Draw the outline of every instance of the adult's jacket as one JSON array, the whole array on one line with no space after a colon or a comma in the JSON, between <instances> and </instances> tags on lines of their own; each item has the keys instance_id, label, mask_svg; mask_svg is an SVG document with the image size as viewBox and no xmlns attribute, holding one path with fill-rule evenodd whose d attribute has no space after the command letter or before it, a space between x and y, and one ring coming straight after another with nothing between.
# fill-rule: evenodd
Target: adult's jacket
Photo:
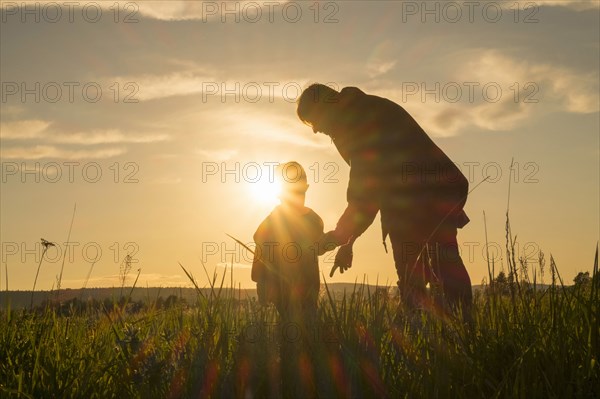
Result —
<instances>
[{"instance_id":1,"label":"adult's jacket","mask_svg":"<svg viewBox=\"0 0 600 399\"><path fill-rule=\"evenodd\" d=\"M335 233L340 242L346 242L349 238L361 235L373 221L380 210L384 241L390 229L398 228L409 236L417 226L423 239L443 221L454 224L458 228L463 227L469 220L463 210L468 191L468 181L458 168L401 106L387 99L366 94L356 87L346 87L340 93L338 106L339 112L335 113L335 127L331 135L339 152L350 167L350 177L347 192L348 207L338 222Z\"/></svg>"}]
</instances>

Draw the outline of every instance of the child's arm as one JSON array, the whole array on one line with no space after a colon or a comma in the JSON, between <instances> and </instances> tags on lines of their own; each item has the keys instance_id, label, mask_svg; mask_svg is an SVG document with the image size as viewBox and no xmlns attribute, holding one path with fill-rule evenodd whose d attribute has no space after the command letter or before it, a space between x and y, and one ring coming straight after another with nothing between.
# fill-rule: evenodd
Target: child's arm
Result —
<instances>
[{"instance_id":1,"label":"child's arm","mask_svg":"<svg viewBox=\"0 0 600 399\"><path fill-rule=\"evenodd\" d=\"M262 258L264 251L264 243L268 241L269 231L269 218L267 217L259 226L253 237L255 244L255 248L251 271L251 280L257 283L257 293L258 299L261 304L266 304L268 300L267 295L267 289L266 285L267 279L267 267Z\"/></svg>"},{"instance_id":2,"label":"child's arm","mask_svg":"<svg viewBox=\"0 0 600 399\"><path fill-rule=\"evenodd\" d=\"M253 282L258 282L264 278L264 274L266 268L263 262L261 261L260 256L263 252L262 247L266 237L267 223L267 219L265 219L259 226L254 235L253 238L255 244L255 248L251 272L251 278Z\"/></svg>"}]
</instances>

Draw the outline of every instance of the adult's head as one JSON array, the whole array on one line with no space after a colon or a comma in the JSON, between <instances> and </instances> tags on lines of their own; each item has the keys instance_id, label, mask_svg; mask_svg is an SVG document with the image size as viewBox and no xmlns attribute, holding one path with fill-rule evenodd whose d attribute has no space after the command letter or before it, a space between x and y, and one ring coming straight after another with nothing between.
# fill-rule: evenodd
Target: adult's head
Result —
<instances>
[{"instance_id":1,"label":"adult's head","mask_svg":"<svg viewBox=\"0 0 600 399\"><path fill-rule=\"evenodd\" d=\"M326 85L316 83L311 85L303 91L297 101L297 114L302 122L312 127L314 133L321 132L331 136L335 127L335 119L336 107L339 102L339 92Z\"/></svg>"}]
</instances>

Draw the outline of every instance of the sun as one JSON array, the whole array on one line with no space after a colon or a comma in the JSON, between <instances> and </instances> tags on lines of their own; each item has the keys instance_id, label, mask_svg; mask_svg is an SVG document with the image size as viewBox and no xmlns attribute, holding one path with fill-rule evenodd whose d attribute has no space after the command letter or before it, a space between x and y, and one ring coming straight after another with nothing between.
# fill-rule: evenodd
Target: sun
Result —
<instances>
[{"instance_id":1,"label":"sun","mask_svg":"<svg viewBox=\"0 0 600 399\"><path fill-rule=\"evenodd\" d=\"M262 205L268 205L273 206L279 204L279 198L281 187L280 183L277 181L269 180L268 177L264 177L259 180L255 182L247 182L252 198L258 203Z\"/></svg>"}]
</instances>

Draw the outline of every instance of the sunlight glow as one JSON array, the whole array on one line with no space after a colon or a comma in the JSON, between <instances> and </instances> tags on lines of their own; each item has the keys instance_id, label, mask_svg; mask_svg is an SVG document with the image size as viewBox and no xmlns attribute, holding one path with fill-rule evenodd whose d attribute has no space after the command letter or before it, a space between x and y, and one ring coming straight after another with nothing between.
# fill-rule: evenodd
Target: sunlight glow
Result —
<instances>
[{"instance_id":1,"label":"sunlight glow","mask_svg":"<svg viewBox=\"0 0 600 399\"><path fill-rule=\"evenodd\" d=\"M266 205L273 206L279 204L279 197L281 186L278 181L269 181L268 177L265 176L260 180L256 182L248 182L248 186L254 200L262 205Z\"/></svg>"}]
</instances>

